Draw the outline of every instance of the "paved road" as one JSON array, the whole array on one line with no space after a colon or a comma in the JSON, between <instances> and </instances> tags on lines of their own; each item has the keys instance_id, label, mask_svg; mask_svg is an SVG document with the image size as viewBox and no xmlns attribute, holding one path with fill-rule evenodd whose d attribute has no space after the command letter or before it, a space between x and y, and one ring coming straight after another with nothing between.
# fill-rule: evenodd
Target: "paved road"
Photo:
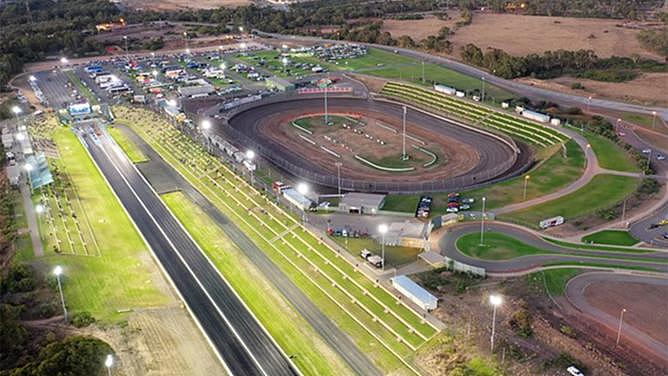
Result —
<instances>
[{"instance_id":1,"label":"paved road","mask_svg":"<svg viewBox=\"0 0 668 376\"><path fill-rule=\"evenodd\" d=\"M588 103L587 97L561 93L501 78L482 70L441 56L432 55L425 52L402 48L366 43L358 43L385 50L394 52L428 62L435 63L472 77L480 78L484 77L486 82L514 93L518 95L535 99L541 99L557 103L566 106L586 107ZM618 111L624 111L651 114L654 110L663 118L668 120L668 108L660 107L649 107L602 99L591 99L590 108ZM258 32L259 36L265 36L283 40L317 42L336 43L342 43L342 41L328 40L319 38Z\"/></svg>"},{"instance_id":2,"label":"paved road","mask_svg":"<svg viewBox=\"0 0 668 376\"><path fill-rule=\"evenodd\" d=\"M662 278L651 278L643 276L627 275L617 273L601 272L592 272L579 275L571 279L566 286L566 296L569 302L589 318L602 324L607 327L612 331L617 331L619 323L619 317L615 317L591 305L587 300L585 296L586 289L593 283L618 282L638 283L662 286L668 286L668 279ZM623 322L621 342L631 341L642 346L647 350L655 354L668 362L668 344L664 344L645 333ZM631 305L626 307L629 311L628 314L632 314L631 311L632 302L626 302ZM665 315L665 308L660 314ZM664 328L668 328L668 321Z\"/></svg>"},{"instance_id":3,"label":"paved road","mask_svg":"<svg viewBox=\"0 0 668 376\"><path fill-rule=\"evenodd\" d=\"M297 372L223 279L215 268L134 167L108 136L96 137L91 129L87 127L80 134L80 138L107 179L176 288L224 362L232 375L297 375Z\"/></svg>"},{"instance_id":4,"label":"paved road","mask_svg":"<svg viewBox=\"0 0 668 376\"><path fill-rule=\"evenodd\" d=\"M571 249L557 246L544 240L533 233L516 226L495 222L485 224L485 232L500 232L510 236L534 247L547 250L555 254L543 255L531 255L519 257L508 260L484 260L464 255L456 248L456 240L467 233L480 233L480 223L469 222L454 226L432 236L432 250L437 250L442 254L459 261L484 268L491 274L519 274L533 270L547 263L567 261L577 263L591 263L611 265L637 266L653 268L668 273L668 254L664 252L659 252L636 254L618 252L594 251ZM648 262L631 260L635 258L641 258L651 260ZM610 258L601 258L603 256Z\"/></svg>"},{"instance_id":5,"label":"paved road","mask_svg":"<svg viewBox=\"0 0 668 376\"><path fill-rule=\"evenodd\" d=\"M381 375L381 373L348 336L320 311L318 307L271 261L265 253L261 250L232 222L175 170L160 157L148 144L129 128L122 127L123 131L140 149L151 161L139 165L139 169L147 176L154 176L162 185L171 189L179 189L185 194L220 226L223 230L242 251L262 272L274 286L297 310L334 351L335 350L355 373L361 375ZM160 174L159 178L155 175L157 170ZM146 168L152 170L145 173Z\"/></svg>"}]
</instances>

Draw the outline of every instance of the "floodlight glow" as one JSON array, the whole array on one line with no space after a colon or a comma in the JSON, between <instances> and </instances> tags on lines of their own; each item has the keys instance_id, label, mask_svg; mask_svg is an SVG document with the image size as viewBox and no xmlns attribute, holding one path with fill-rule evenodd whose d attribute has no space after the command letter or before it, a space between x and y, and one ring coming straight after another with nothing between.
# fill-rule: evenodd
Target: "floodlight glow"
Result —
<instances>
[{"instance_id":1,"label":"floodlight glow","mask_svg":"<svg viewBox=\"0 0 668 376\"><path fill-rule=\"evenodd\" d=\"M243 41L240 45L241 50L242 49L246 49L247 48L247 44L244 42Z\"/></svg>"},{"instance_id":2,"label":"floodlight glow","mask_svg":"<svg viewBox=\"0 0 668 376\"><path fill-rule=\"evenodd\" d=\"M246 158L250 160L253 160L255 157L255 153L254 151L249 149L249 150L246 151Z\"/></svg>"},{"instance_id":3,"label":"floodlight glow","mask_svg":"<svg viewBox=\"0 0 668 376\"><path fill-rule=\"evenodd\" d=\"M154 77L157 77L158 73L158 72L157 70L153 70L152 73Z\"/></svg>"},{"instance_id":4,"label":"floodlight glow","mask_svg":"<svg viewBox=\"0 0 668 376\"><path fill-rule=\"evenodd\" d=\"M287 57L283 57L282 59L282 63L284 66L288 64L289 60L288 61Z\"/></svg>"},{"instance_id":5,"label":"floodlight glow","mask_svg":"<svg viewBox=\"0 0 668 376\"><path fill-rule=\"evenodd\" d=\"M37 81L37 79L34 75L30 75L29 78L30 81L33 82Z\"/></svg>"},{"instance_id":6,"label":"floodlight glow","mask_svg":"<svg viewBox=\"0 0 668 376\"><path fill-rule=\"evenodd\" d=\"M33 170L33 166L31 164L27 163L24 165L24 169L29 172Z\"/></svg>"},{"instance_id":7,"label":"floodlight glow","mask_svg":"<svg viewBox=\"0 0 668 376\"><path fill-rule=\"evenodd\" d=\"M285 44L283 44L282 47L284 49L288 49L288 46Z\"/></svg>"},{"instance_id":8,"label":"floodlight glow","mask_svg":"<svg viewBox=\"0 0 668 376\"><path fill-rule=\"evenodd\" d=\"M239 26L239 31L242 32L244 31L244 27L243 26Z\"/></svg>"},{"instance_id":9,"label":"floodlight glow","mask_svg":"<svg viewBox=\"0 0 668 376\"><path fill-rule=\"evenodd\" d=\"M497 306L498 306L502 303L502 299L501 296L497 295L490 295L489 299L490 303L491 304L496 307Z\"/></svg>"},{"instance_id":10,"label":"floodlight glow","mask_svg":"<svg viewBox=\"0 0 668 376\"><path fill-rule=\"evenodd\" d=\"M299 194L300 193L301 195L305 195L307 194L309 189L307 184L302 182L303 183L299 183L296 188Z\"/></svg>"},{"instance_id":11,"label":"floodlight glow","mask_svg":"<svg viewBox=\"0 0 668 376\"><path fill-rule=\"evenodd\" d=\"M201 122L201 127L203 130L207 130L211 128L212 125L210 120L206 119Z\"/></svg>"},{"instance_id":12,"label":"floodlight glow","mask_svg":"<svg viewBox=\"0 0 668 376\"><path fill-rule=\"evenodd\" d=\"M388 229L388 226L385 224L380 224L378 227L378 231L380 234L384 234L387 233Z\"/></svg>"},{"instance_id":13,"label":"floodlight glow","mask_svg":"<svg viewBox=\"0 0 668 376\"><path fill-rule=\"evenodd\" d=\"M191 52L189 48L188 48L185 50L186 54L190 54Z\"/></svg>"},{"instance_id":14,"label":"floodlight glow","mask_svg":"<svg viewBox=\"0 0 668 376\"><path fill-rule=\"evenodd\" d=\"M18 115L18 113L19 115L22 111L20 107L15 105L14 107L13 105L11 109L13 113Z\"/></svg>"},{"instance_id":15,"label":"floodlight glow","mask_svg":"<svg viewBox=\"0 0 668 376\"><path fill-rule=\"evenodd\" d=\"M65 57L61 57L60 60L61 63L64 64L68 64L68 59Z\"/></svg>"},{"instance_id":16,"label":"floodlight glow","mask_svg":"<svg viewBox=\"0 0 668 376\"><path fill-rule=\"evenodd\" d=\"M220 67L221 70L225 70L227 67L225 62L221 63L219 67Z\"/></svg>"},{"instance_id":17,"label":"floodlight glow","mask_svg":"<svg viewBox=\"0 0 668 376\"><path fill-rule=\"evenodd\" d=\"M59 265L58 265L54 268L53 272L56 276L60 276L63 272L63 268Z\"/></svg>"},{"instance_id":18,"label":"floodlight glow","mask_svg":"<svg viewBox=\"0 0 668 376\"><path fill-rule=\"evenodd\" d=\"M39 214L43 213L44 211L44 206L40 204L39 204L35 206L35 212Z\"/></svg>"},{"instance_id":19,"label":"floodlight glow","mask_svg":"<svg viewBox=\"0 0 668 376\"><path fill-rule=\"evenodd\" d=\"M110 354L109 353L106 357L105 362L106 363L104 363L107 368L111 368L113 364L113 356Z\"/></svg>"}]
</instances>

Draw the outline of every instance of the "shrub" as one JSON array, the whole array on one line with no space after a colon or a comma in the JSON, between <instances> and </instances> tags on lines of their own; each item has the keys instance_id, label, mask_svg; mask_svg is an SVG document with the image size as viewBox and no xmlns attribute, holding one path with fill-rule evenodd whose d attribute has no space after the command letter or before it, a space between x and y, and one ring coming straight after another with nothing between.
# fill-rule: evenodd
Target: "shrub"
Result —
<instances>
[{"instance_id":1,"label":"shrub","mask_svg":"<svg viewBox=\"0 0 668 376\"><path fill-rule=\"evenodd\" d=\"M71 324L76 327L79 328L85 327L90 325L95 322L95 319L89 312L85 311L81 311L83 312L78 312L71 316Z\"/></svg>"},{"instance_id":2,"label":"shrub","mask_svg":"<svg viewBox=\"0 0 668 376\"><path fill-rule=\"evenodd\" d=\"M511 317L510 322L511 327L515 333L521 337L525 338L529 337L534 333L531 326L532 322L532 318L531 314L528 309L522 308L513 313Z\"/></svg>"},{"instance_id":3,"label":"shrub","mask_svg":"<svg viewBox=\"0 0 668 376\"><path fill-rule=\"evenodd\" d=\"M569 337L574 338L576 337L576 333L573 327L563 324L560 327L560 332L565 335Z\"/></svg>"}]
</instances>

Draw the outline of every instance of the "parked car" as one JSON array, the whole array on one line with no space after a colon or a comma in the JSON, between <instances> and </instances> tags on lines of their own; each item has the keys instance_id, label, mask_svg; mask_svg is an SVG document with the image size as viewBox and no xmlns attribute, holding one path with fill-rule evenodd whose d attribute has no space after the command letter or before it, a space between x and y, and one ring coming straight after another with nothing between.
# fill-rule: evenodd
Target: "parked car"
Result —
<instances>
[{"instance_id":1,"label":"parked car","mask_svg":"<svg viewBox=\"0 0 668 376\"><path fill-rule=\"evenodd\" d=\"M569 366L567 369L567 371L570 375L575 376L584 376L584 372L583 374L577 367L573 366Z\"/></svg>"},{"instance_id":2,"label":"parked car","mask_svg":"<svg viewBox=\"0 0 668 376\"><path fill-rule=\"evenodd\" d=\"M660 154L658 155L657 155L656 159L662 161L666 159L666 157L664 155Z\"/></svg>"},{"instance_id":3,"label":"parked car","mask_svg":"<svg viewBox=\"0 0 668 376\"><path fill-rule=\"evenodd\" d=\"M466 204L472 204L476 201L475 200L474 198L463 198L461 201L461 203Z\"/></svg>"},{"instance_id":4,"label":"parked car","mask_svg":"<svg viewBox=\"0 0 668 376\"><path fill-rule=\"evenodd\" d=\"M644 149L643 148L642 153L647 154L651 153L651 149Z\"/></svg>"}]
</instances>

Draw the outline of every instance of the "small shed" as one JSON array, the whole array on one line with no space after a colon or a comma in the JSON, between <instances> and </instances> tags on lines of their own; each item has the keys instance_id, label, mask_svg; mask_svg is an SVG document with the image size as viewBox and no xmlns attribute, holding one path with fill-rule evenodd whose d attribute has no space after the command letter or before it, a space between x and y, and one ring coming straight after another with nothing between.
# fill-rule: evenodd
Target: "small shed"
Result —
<instances>
[{"instance_id":1,"label":"small shed","mask_svg":"<svg viewBox=\"0 0 668 376\"><path fill-rule=\"evenodd\" d=\"M296 189L292 188L288 188L281 191L286 200L288 201L302 210L306 210L310 208L312 201L303 195L299 193Z\"/></svg>"},{"instance_id":2,"label":"small shed","mask_svg":"<svg viewBox=\"0 0 668 376\"><path fill-rule=\"evenodd\" d=\"M418 306L426 311L430 311L437 308L438 299L426 290L414 282L409 278L403 275L401 275L391 278L392 286Z\"/></svg>"},{"instance_id":3,"label":"small shed","mask_svg":"<svg viewBox=\"0 0 668 376\"><path fill-rule=\"evenodd\" d=\"M374 194L366 193L352 192L344 195L339 204L339 210L355 214L370 214L375 215L382 207L385 201L385 195L381 194Z\"/></svg>"}]
</instances>

